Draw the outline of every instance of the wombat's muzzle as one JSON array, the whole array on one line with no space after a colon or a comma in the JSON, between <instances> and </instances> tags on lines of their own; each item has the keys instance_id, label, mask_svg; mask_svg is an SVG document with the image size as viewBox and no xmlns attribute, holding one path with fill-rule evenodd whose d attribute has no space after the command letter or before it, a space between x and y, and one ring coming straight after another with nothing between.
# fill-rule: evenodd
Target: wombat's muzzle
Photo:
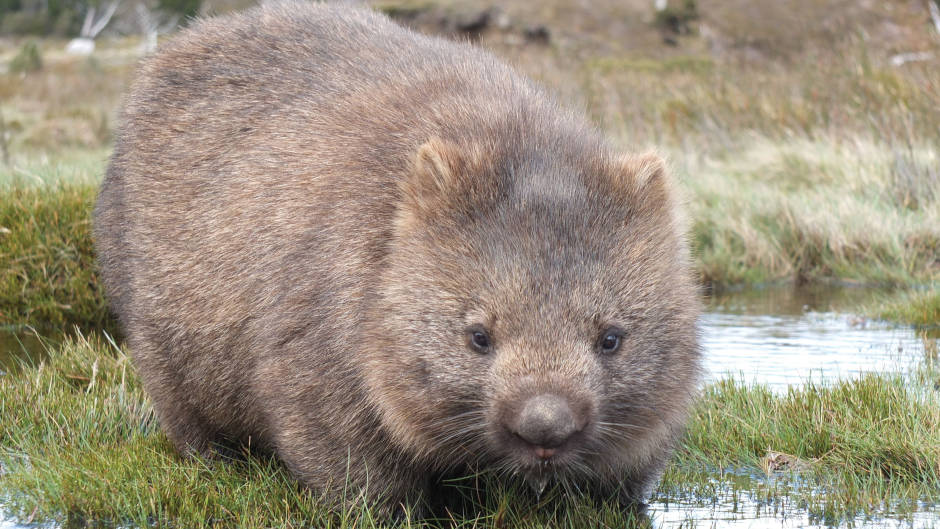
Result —
<instances>
[{"instance_id":1,"label":"wombat's muzzle","mask_svg":"<svg viewBox=\"0 0 940 529\"><path fill-rule=\"evenodd\" d=\"M523 404L519 412L508 421L507 428L514 434L531 446L536 456L542 459L548 459L552 457L558 448L564 445L566 441L583 428L583 422L577 419L567 399L556 394L542 394L530 398Z\"/></svg>"}]
</instances>

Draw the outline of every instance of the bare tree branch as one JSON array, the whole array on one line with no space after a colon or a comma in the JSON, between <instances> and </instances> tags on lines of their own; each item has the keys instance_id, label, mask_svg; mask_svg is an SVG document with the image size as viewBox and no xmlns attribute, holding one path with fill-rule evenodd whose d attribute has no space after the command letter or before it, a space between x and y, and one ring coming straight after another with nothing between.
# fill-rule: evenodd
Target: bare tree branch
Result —
<instances>
[{"instance_id":1,"label":"bare tree branch","mask_svg":"<svg viewBox=\"0 0 940 529\"><path fill-rule=\"evenodd\" d=\"M107 26L114 14L121 0L113 0L108 5L104 14L92 27L90 35L87 36L90 38L94 38Z\"/></svg>"},{"instance_id":2,"label":"bare tree branch","mask_svg":"<svg viewBox=\"0 0 940 529\"><path fill-rule=\"evenodd\" d=\"M938 0L927 0L928 6L928 10L936 30L940 34L940 6L938 6Z\"/></svg>"},{"instance_id":3,"label":"bare tree branch","mask_svg":"<svg viewBox=\"0 0 940 529\"><path fill-rule=\"evenodd\" d=\"M79 35L84 38L91 38L90 33L93 25L96 12L96 8L93 6L88 6L81 30Z\"/></svg>"},{"instance_id":4,"label":"bare tree branch","mask_svg":"<svg viewBox=\"0 0 940 529\"><path fill-rule=\"evenodd\" d=\"M173 15L169 17L161 16L148 9L143 1L139 1L135 6L138 24L140 28L143 39L141 46L141 53L148 54L156 50L158 38L159 34L168 32L176 27L179 21L179 15Z\"/></svg>"}]
</instances>

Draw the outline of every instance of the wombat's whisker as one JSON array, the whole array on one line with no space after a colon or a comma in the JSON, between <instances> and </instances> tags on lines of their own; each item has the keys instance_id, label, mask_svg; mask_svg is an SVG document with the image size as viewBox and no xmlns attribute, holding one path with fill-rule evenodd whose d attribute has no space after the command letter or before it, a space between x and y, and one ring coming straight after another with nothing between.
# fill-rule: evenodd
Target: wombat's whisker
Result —
<instances>
[{"instance_id":1,"label":"wombat's whisker","mask_svg":"<svg viewBox=\"0 0 940 529\"><path fill-rule=\"evenodd\" d=\"M647 426L632 424L633 423L619 422L621 423L613 422L600 421L596 423L598 427L607 430L630 429L634 430L647 431L654 431L654 429Z\"/></svg>"}]
</instances>

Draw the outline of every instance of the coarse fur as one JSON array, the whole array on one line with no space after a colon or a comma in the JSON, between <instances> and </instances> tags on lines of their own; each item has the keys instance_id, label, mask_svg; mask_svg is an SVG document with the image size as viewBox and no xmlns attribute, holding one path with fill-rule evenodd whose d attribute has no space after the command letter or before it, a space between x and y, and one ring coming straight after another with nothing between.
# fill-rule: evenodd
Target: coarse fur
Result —
<instances>
[{"instance_id":1,"label":"coarse fur","mask_svg":"<svg viewBox=\"0 0 940 529\"><path fill-rule=\"evenodd\" d=\"M699 379L698 302L675 196L663 163L656 155L620 155L584 117L560 107L543 89L476 47L415 34L366 9L300 3L266 6L193 24L145 62L125 102L114 153L95 210L95 233L101 274L162 428L182 452L211 456L221 445L246 444L275 452L299 480L337 502L352 489L388 508L416 504L426 497L432 477L473 468L520 475L534 485L554 480L628 502L642 500L656 480L683 427ZM541 394L560 404L575 433L546 449L517 435L521 407ZM615 331L620 347L610 355L599 350L598 340ZM485 329L487 348L473 348L473 329Z\"/></svg>"}]
</instances>

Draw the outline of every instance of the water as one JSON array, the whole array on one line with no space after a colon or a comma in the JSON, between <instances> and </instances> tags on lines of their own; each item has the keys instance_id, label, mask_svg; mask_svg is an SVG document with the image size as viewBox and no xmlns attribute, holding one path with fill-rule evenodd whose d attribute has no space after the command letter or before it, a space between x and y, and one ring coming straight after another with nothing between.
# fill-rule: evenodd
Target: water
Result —
<instances>
[{"instance_id":1,"label":"water","mask_svg":"<svg viewBox=\"0 0 940 529\"><path fill-rule=\"evenodd\" d=\"M903 372L912 364L924 359L924 345L912 329L867 320L851 313L872 297L871 290L853 288L818 288L795 291L788 288L772 288L717 295L707 300L707 310L700 323L705 354L706 382L732 375L744 382L766 384L776 392L807 381L826 382L855 377L871 372ZM651 526L674 529L691 527L729 529L758 528L762 529L819 528L896 528L919 529L940 528L940 505L920 504L900 509L885 507L877 513L852 519L828 520L805 506L790 503L785 494L770 503L757 492L759 480L732 489L727 483L716 483L714 494L676 498L656 498L650 505ZM34 333L0 328L0 370L11 374L17 367L17 359L43 360L46 351ZM28 527L4 520L0 511L0 529L22 529Z\"/></svg>"},{"instance_id":2,"label":"water","mask_svg":"<svg viewBox=\"0 0 940 529\"><path fill-rule=\"evenodd\" d=\"M871 296L871 292L861 289L820 289L796 291L780 288L717 296L710 299L701 323L707 383L731 375L744 382L764 384L777 391L785 391L788 386L799 385L808 381L823 382L854 378L867 373L903 372L913 363L923 359L924 343L911 329L870 320L845 312Z\"/></svg>"},{"instance_id":3,"label":"water","mask_svg":"<svg viewBox=\"0 0 940 529\"><path fill-rule=\"evenodd\" d=\"M717 295L709 299L701 324L707 383L731 375L744 382L763 384L780 393L809 381L826 383L858 377L866 373L903 372L924 359L924 343L911 328L865 319L850 312L870 300L873 293L869 290L852 288L820 288L800 290L774 288ZM793 504L785 494L771 501L757 493L753 482L735 490L726 483L715 483L714 493L706 497L658 498L649 505L654 527L669 529L689 528L750 529L832 528L923 529L940 528L940 505L924 503L901 507L883 507L879 512L848 519L828 519L803 505Z\"/></svg>"},{"instance_id":4,"label":"water","mask_svg":"<svg viewBox=\"0 0 940 529\"><path fill-rule=\"evenodd\" d=\"M897 509L887 509L878 513L858 516L850 519L827 519L825 515L813 513L804 506L785 497L770 501L747 492L737 492L719 487L711 503L703 504L700 500L690 499L671 502L667 505L653 502L650 507L651 528L671 529L830 529L834 527L857 529L932 529L940 527L940 511L937 506L921 502L911 508Z\"/></svg>"},{"instance_id":5,"label":"water","mask_svg":"<svg viewBox=\"0 0 940 529\"><path fill-rule=\"evenodd\" d=\"M0 326L0 377L11 373L20 367L21 361L36 362L41 361L45 356L47 352L36 332L26 327L6 327Z\"/></svg>"}]
</instances>

